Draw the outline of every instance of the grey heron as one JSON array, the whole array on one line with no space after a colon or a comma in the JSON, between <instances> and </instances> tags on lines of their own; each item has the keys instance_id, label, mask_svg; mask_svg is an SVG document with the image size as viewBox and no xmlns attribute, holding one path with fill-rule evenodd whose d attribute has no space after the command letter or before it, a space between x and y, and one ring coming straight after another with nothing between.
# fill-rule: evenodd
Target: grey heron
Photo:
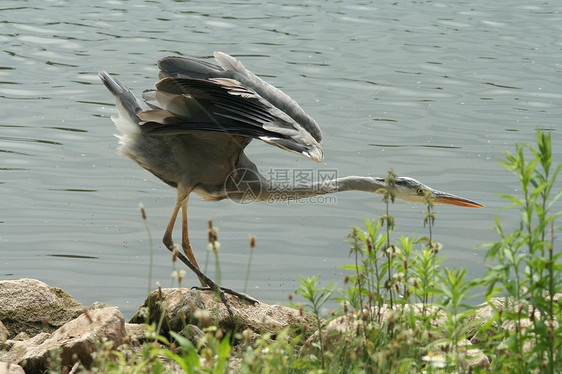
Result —
<instances>
[{"instance_id":1,"label":"grey heron","mask_svg":"<svg viewBox=\"0 0 562 374\"><path fill-rule=\"evenodd\" d=\"M270 185L243 151L254 138L320 162L325 157L320 143L322 136L320 127L296 102L280 90L267 83L245 68L237 59L217 51L214 55L218 65L196 59L181 57L166 57L158 62L160 80L155 85L155 89L144 90L142 96L149 109L143 110L140 103L127 87L106 72L102 72L98 75L114 97L120 116L113 119L119 132L119 151L163 181L177 190L176 202L163 239L164 245L173 252L172 232L180 209L182 222L182 247L188 259L181 258L198 276L202 285L216 288L215 284L200 271L189 240L187 211L190 194L194 192L206 200L234 199L241 200L251 196L254 201L266 201L272 197L294 199L351 190L379 193L387 189L384 177L350 176L321 181L305 187L278 187ZM449 204L477 208L484 207L473 201L434 189L412 178L396 177L395 197L412 203L424 203L428 195L434 204Z\"/></svg>"}]
</instances>

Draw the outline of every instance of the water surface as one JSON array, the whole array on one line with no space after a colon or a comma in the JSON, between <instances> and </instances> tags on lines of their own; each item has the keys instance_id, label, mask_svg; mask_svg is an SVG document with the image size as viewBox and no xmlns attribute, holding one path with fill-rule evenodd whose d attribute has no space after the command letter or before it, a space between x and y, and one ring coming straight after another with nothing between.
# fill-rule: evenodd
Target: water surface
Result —
<instances>
[{"instance_id":1,"label":"water surface","mask_svg":"<svg viewBox=\"0 0 562 374\"><path fill-rule=\"evenodd\" d=\"M155 256L153 281L170 287L171 260L160 241L174 203L175 192L127 159L117 156L115 130L109 118L116 113L111 98L96 75L101 69L117 75L137 94L156 83L156 60L175 53L209 60L216 49L236 56L248 68L293 97L323 128L326 159L321 165L260 142L253 142L247 152L265 174L269 170L337 170L338 175L384 175L390 166L400 175L413 177L437 188L485 203L486 209L439 208L434 235L444 246L447 265L468 267L471 278L482 274L484 252L473 247L496 239L493 220L497 214L508 229L518 222L514 212L500 210L505 204L495 193L517 193L517 180L496 163L503 149L513 150L515 143L533 143L536 128L551 129L556 162L562 162L560 129L562 115L561 62L562 6L556 2L368 2L302 2L115 1L109 2L32 1L4 1L0 7L0 196L0 275L2 279L36 278L67 291L84 304L99 301L118 306L129 317L146 297L150 240L137 208L141 201L146 207ZM345 237L352 227L384 213L380 197L347 191L326 203L304 201L298 204L238 204L228 201L213 203L190 199L190 234L200 263L205 261L207 219L213 219L219 230L222 281L231 288L243 289L248 259L250 234L258 236L248 292L267 303L287 303L287 294L297 287L296 276L320 274L323 283L344 278L338 266L350 262ZM402 234L426 235L421 207L398 202L391 208L397 223L395 238ZM190 274L185 285L197 283Z\"/></svg>"}]
</instances>

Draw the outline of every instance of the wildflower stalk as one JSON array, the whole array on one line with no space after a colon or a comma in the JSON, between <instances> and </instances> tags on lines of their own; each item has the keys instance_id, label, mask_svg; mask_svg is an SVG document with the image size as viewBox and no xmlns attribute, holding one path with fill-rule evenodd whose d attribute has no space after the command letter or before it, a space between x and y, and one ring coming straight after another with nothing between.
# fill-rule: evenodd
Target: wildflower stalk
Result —
<instances>
[{"instance_id":1,"label":"wildflower stalk","mask_svg":"<svg viewBox=\"0 0 562 374\"><path fill-rule=\"evenodd\" d=\"M354 243L351 250L354 254L355 267L356 277L356 286L358 291L359 299L359 311L363 311L364 307L363 302L363 281L362 283L363 274L360 270L359 259L359 255L361 252L361 248L358 242L357 232L353 233ZM356 230L356 228L353 229Z\"/></svg>"},{"instance_id":2,"label":"wildflower stalk","mask_svg":"<svg viewBox=\"0 0 562 374\"><path fill-rule=\"evenodd\" d=\"M249 247L250 245L250 250L248 264L245 278L244 287L244 293L246 293L247 289L247 285L250 274L251 265L255 246L256 246L256 239L255 235L250 237L250 242Z\"/></svg>"},{"instance_id":3,"label":"wildflower stalk","mask_svg":"<svg viewBox=\"0 0 562 374\"><path fill-rule=\"evenodd\" d=\"M215 259L215 277L217 285L220 285L221 281L221 273L220 268L219 253L220 243L218 240L218 230L213 224L212 220L208 220L208 245L210 249L214 255Z\"/></svg>"},{"instance_id":4,"label":"wildflower stalk","mask_svg":"<svg viewBox=\"0 0 562 374\"><path fill-rule=\"evenodd\" d=\"M391 268L392 270L392 257L394 248L390 243L390 231L394 229L394 218L389 213L389 204L390 202L394 203L396 190L396 175L392 169L388 169L388 175L385 181L387 188L383 195L383 200L385 203L385 216L381 217L381 223L386 223L386 246L385 250L387 257L387 267L388 279L386 283L386 288L388 289L389 295L390 308L393 309L393 286Z\"/></svg>"},{"instance_id":5,"label":"wildflower stalk","mask_svg":"<svg viewBox=\"0 0 562 374\"><path fill-rule=\"evenodd\" d=\"M151 232L149 226L147 222L147 216L146 211L144 206L141 202L139 205L139 211L140 209L142 219L146 229L149 241L150 254L149 257L149 264L148 283L147 294L149 295L151 291L152 283L153 260L153 245Z\"/></svg>"},{"instance_id":6,"label":"wildflower stalk","mask_svg":"<svg viewBox=\"0 0 562 374\"><path fill-rule=\"evenodd\" d=\"M427 207L427 212L424 218L424 228L427 224L429 232L428 248L432 251L433 257L435 257L439 250L439 244L433 241L432 230L435 220L435 215L433 212L433 204L430 192L426 192L424 197L424 201ZM432 276L432 285L435 285L435 275L436 277L435 261L431 261L433 266L431 270ZM429 296L427 293L423 301L424 305L424 309L425 311L425 306L429 301Z\"/></svg>"}]
</instances>

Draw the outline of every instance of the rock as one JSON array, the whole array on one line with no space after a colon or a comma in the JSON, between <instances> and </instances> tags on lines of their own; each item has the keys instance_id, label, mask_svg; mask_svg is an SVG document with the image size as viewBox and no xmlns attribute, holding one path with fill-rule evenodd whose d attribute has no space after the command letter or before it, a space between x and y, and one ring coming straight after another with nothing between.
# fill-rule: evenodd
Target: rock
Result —
<instances>
[{"instance_id":1,"label":"rock","mask_svg":"<svg viewBox=\"0 0 562 374\"><path fill-rule=\"evenodd\" d=\"M181 335L187 338L195 347L199 347L199 342L205 337L205 333L198 327L196 325L190 324L189 324L181 331Z\"/></svg>"},{"instance_id":2,"label":"rock","mask_svg":"<svg viewBox=\"0 0 562 374\"><path fill-rule=\"evenodd\" d=\"M367 308L362 314L350 313L334 319L324 326L322 332L322 338L325 350L329 349L332 343L338 344L345 334L355 334L357 328L363 324L363 318L377 321L377 315L379 312L376 308L372 308L370 316ZM441 310L437 307L432 305L426 306L427 308L425 312L427 316L431 316L430 323L435 328L443 325L446 321L446 313ZM400 312L397 305L391 310L388 305L384 305L380 311L380 321L390 321L397 318ZM313 335L309 337L298 354L304 354L308 353L319 339L319 334L317 330ZM417 315L422 315L423 311L423 304L407 304L403 312L408 313L413 309L413 312Z\"/></svg>"},{"instance_id":3,"label":"rock","mask_svg":"<svg viewBox=\"0 0 562 374\"><path fill-rule=\"evenodd\" d=\"M58 288L50 287L41 281L30 279L19 279L21 280L0 281L0 319L9 331L8 339L23 331L32 336L42 332L52 332L67 322L75 318L83 312L84 307L65 292Z\"/></svg>"},{"instance_id":4,"label":"rock","mask_svg":"<svg viewBox=\"0 0 562 374\"><path fill-rule=\"evenodd\" d=\"M22 341L30 339L30 337L27 333L22 331L23 332L18 333L12 340L17 341Z\"/></svg>"},{"instance_id":5,"label":"rock","mask_svg":"<svg viewBox=\"0 0 562 374\"><path fill-rule=\"evenodd\" d=\"M478 333L479 327L483 324L493 320L497 312L502 313L505 309L505 298L492 298L489 303L484 303L477 306L475 310L475 313L467 317L467 323L471 326L467 330L466 335L471 337L470 340L472 344L477 344L487 341L488 335L493 334L492 329L483 334L483 332ZM493 323L491 327L495 330L497 327L497 323Z\"/></svg>"},{"instance_id":6,"label":"rock","mask_svg":"<svg viewBox=\"0 0 562 374\"><path fill-rule=\"evenodd\" d=\"M229 357L227 366L228 370L227 372L236 373L237 373L241 372L243 361L243 359L239 357Z\"/></svg>"},{"instance_id":7,"label":"rock","mask_svg":"<svg viewBox=\"0 0 562 374\"><path fill-rule=\"evenodd\" d=\"M25 356L27 352L33 349L41 344L49 338L50 334L46 333L41 333L36 335L32 338L15 340L7 340L4 346L5 350L0 351L0 361L16 363L19 363L24 356Z\"/></svg>"},{"instance_id":8,"label":"rock","mask_svg":"<svg viewBox=\"0 0 562 374\"><path fill-rule=\"evenodd\" d=\"M371 316L365 315L366 311L362 314L351 313L337 318L331 321L323 328L322 337L324 349L329 351L331 346L341 344L342 339L346 336L355 336L357 328L363 325L365 316L370 321L376 321L376 309L373 308ZM467 372L470 372L469 368L487 368L490 364L488 357L480 350L472 346L472 344L469 340L465 339L459 343L460 364L464 367ZM430 323L436 330L447 322L447 316L445 312L441 310L436 306L430 305L426 311L426 315L431 318ZM397 318L403 318L397 314L402 312L395 307L391 310L386 304L380 311L381 314L380 321L391 321ZM311 353L315 344L320 338L317 330L313 335L309 337L299 352L301 356ZM405 313L414 312L417 316L422 315L423 311L423 304L409 304L404 309ZM435 346L444 351L450 351L446 344L440 343ZM434 339L439 338L435 335Z\"/></svg>"},{"instance_id":9,"label":"rock","mask_svg":"<svg viewBox=\"0 0 562 374\"><path fill-rule=\"evenodd\" d=\"M25 373L22 367L16 364L15 364L8 362L0 362L0 374L25 374Z\"/></svg>"},{"instance_id":10,"label":"rock","mask_svg":"<svg viewBox=\"0 0 562 374\"><path fill-rule=\"evenodd\" d=\"M496 318L498 314L508 311L514 312L517 308L512 299L508 299L508 305L506 306L506 298L492 298L489 302L481 304L476 308L476 312L466 320L470 324L471 328L467 330L467 336L470 336L471 343L476 345L487 342L489 337L497 333L499 327ZM522 330L532 327L533 323L530 318L527 317L528 313L526 308L530 308L528 305L522 304L523 309L522 311L523 315L519 322ZM517 328L516 321L509 319L504 319L501 328L506 330L511 333L515 332ZM532 340L525 340L523 347L523 351L529 351L532 347ZM541 320L540 312L536 311L535 316L536 320ZM555 294L553 300L558 301L562 294ZM480 328L483 325L491 321L490 325L486 329ZM554 326L558 327L558 321L554 320Z\"/></svg>"},{"instance_id":11,"label":"rock","mask_svg":"<svg viewBox=\"0 0 562 374\"><path fill-rule=\"evenodd\" d=\"M142 344L145 340L146 328L145 324L125 323L126 336L130 342L134 345L138 345Z\"/></svg>"},{"instance_id":12,"label":"rock","mask_svg":"<svg viewBox=\"0 0 562 374\"><path fill-rule=\"evenodd\" d=\"M470 369L466 370L471 373L473 368L487 369L490 365L490 361L488 357L480 349L473 347L474 348L469 348L465 351L463 361L466 362L466 366ZM473 345L467 340L468 344L469 342L471 347Z\"/></svg>"},{"instance_id":13,"label":"rock","mask_svg":"<svg viewBox=\"0 0 562 374\"><path fill-rule=\"evenodd\" d=\"M489 368L490 362L487 356L479 349L473 346L473 345L468 339L464 339L458 342L460 372L472 372L476 368L484 369ZM451 349L450 343L439 343L434 346L444 352L451 352L452 348Z\"/></svg>"},{"instance_id":14,"label":"rock","mask_svg":"<svg viewBox=\"0 0 562 374\"><path fill-rule=\"evenodd\" d=\"M4 343L8 338L9 334L9 332L8 330L2 322L1 320L0 323L0 345Z\"/></svg>"},{"instance_id":15,"label":"rock","mask_svg":"<svg viewBox=\"0 0 562 374\"><path fill-rule=\"evenodd\" d=\"M106 339L113 342L115 347L120 346L126 334L123 316L117 308L109 307L90 311L67 323L52 333L50 337L37 346L29 348L18 363L25 369L26 373L41 373L47 369L50 357L56 354L60 361L56 365L67 366L72 366L78 359L87 369L92 362L92 354L96 351L96 347L101 340Z\"/></svg>"},{"instance_id":16,"label":"rock","mask_svg":"<svg viewBox=\"0 0 562 374\"><path fill-rule=\"evenodd\" d=\"M91 310L100 309L110 307L112 306L104 303L98 302L100 301L96 301L86 309Z\"/></svg>"},{"instance_id":17,"label":"rock","mask_svg":"<svg viewBox=\"0 0 562 374\"><path fill-rule=\"evenodd\" d=\"M286 328L290 330L291 337L302 332L312 333L315 328L315 320L312 315L300 312L296 309L282 306L260 303L252 304L230 295L226 294L235 318L230 316L225 306L212 291L204 291L189 289L163 289L151 293L138 313L131 319L130 323L145 323L145 311L148 307L149 322L159 322L162 315L162 332L172 331L179 332L188 324L193 324L204 327L212 325L217 325L227 332L241 331L249 329L259 334L269 333L273 335Z\"/></svg>"}]
</instances>

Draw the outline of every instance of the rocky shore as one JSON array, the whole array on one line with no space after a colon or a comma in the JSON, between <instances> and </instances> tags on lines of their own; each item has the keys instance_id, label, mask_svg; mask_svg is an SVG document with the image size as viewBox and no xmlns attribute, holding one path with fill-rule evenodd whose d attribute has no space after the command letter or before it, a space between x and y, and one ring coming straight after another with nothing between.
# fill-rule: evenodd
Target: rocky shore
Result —
<instances>
[{"instance_id":1,"label":"rocky shore","mask_svg":"<svg viewBox=\"0 0 562 374\"><path fill-rule=\"evenodd\" d=\"M113 341L114 348L126 342L138 347L145 342L145 321L156 321L161 323L160 333L164 334L173 331L186 335L195 342L205 326L219 326L224 332L245 331L247 340L251 341L266 333L273 334L287 327L296 333L303 331L314 332L315 321L312 315L300 313L297 309L261 303L252 304L227 295L234 317L230 316L225 307L212 292L187 289L163 289L153 292L132 319L127 324L117 308L98 303L87 307L82 305L61 289L51 287L40 281L32 279L0 281L0 373L42 373L50 368L50 362L56 354L58 358L57 366L66 367L67 372L75 372L79 366L87 368L92 364L92 356L101 341Z\"/></svg>"},{"instance_id":2,"label":"rocky shore","mask_svg":"<svg viewBox=\"0 0 562 374\"><path fill-rule=\"evenodd\" d=\"M232 316L213 292L188 289L162 289L152 292L128 323L117 308L99 303L87 307L82 305L61 289L51 287L40 281L32 279L0 281L0 373L43 373L53 368L68 373L76 373L89 368L92 363L94 354L102 342L111 342L114 348L127 344L139 350L146 343L147 329L145 324L155 322L160 326L159 333L163 335L174 332L186 337L197 345L206 327L215 326L225 334L237 332L244 336L244 341L235 344L252 344L265 334L275 336L277 332L287 328L294 336L301 334L308 339L301 348L301 354L309 349L318 338L315 317L298 309L261 303L253 304L228 295ZM494 309L500 310L504 309L503 299L493 299L491 304L482 304L470 320L475 329L473 335L459 343L464 347L466 367L486 367L490 364L489 358L471 344L479 342L482 337L476 334L476 326L490 319ZM356 328L358 317L350 313L332 320L322 331L325 347ZM447 316L439 310L434 310L435 319L431 322L437 327L445 323ZM237 358L233 357L229 367L235 372ZM383 318L392 318L393 311L386 309ZM183 372L180 368L171 365L168 372ZM406 305L418 313L419 304ZM526 319L522 323L531 323Z\"/></svg>"}]
</instances>

